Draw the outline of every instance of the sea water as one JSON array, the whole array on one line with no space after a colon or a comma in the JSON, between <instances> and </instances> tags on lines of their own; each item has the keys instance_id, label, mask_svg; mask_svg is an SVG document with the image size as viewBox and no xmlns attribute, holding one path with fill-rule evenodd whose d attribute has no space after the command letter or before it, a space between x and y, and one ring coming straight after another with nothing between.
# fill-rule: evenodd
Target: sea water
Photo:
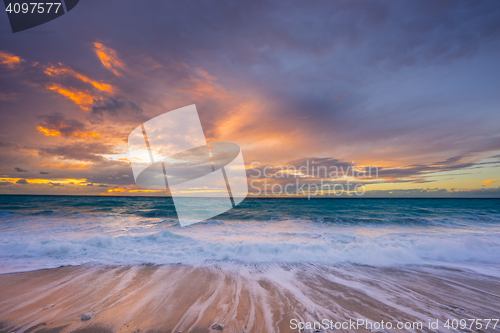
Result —
<instances>
[{"instance_id":1,"label":"sea water","mask_svg":"<svg viewBox=\"0 0 500 333\"><path fill-rule=\"evenodd\" d=\"M355 264L379 267L414 265L432 265L470 269L500 277L500 199L295 199L248 198L232 210L204 222L180 228L172 199L156 197L22 196L0 195L0 273L5 273L84 264L104 265L173 264L201 265L212 262L269 263Z\"/></svg>"}]
</instances>

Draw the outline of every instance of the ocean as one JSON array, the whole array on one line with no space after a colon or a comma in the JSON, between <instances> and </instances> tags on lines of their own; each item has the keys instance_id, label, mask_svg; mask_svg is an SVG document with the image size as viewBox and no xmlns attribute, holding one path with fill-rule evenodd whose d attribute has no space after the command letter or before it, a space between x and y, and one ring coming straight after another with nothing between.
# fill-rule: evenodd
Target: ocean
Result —
<instances>
[{"instance_id":1,"label":"ocean","mask_svg":"<svg viewBox=\"0 0 500 333\"><path fill-rule=\"evenodd\" d=\"M428 265L467 269L493 276L500 276L500 199L294 199L248 198L235 208L208 221L181 228L178 223L172 199L155 197L117 197L0 195L0 273L21 272L63 266L88 265L157 265L174 264L201 265L214 262L255 264L260 263L356 264L378 267L398 267L410 265Z\"/></svg>"}]
</instances>

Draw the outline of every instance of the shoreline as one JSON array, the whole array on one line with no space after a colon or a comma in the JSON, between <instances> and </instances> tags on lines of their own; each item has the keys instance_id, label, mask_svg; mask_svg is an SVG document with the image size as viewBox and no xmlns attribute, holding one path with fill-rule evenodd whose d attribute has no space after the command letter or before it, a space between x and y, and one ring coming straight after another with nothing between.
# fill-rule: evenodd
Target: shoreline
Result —
<instances>
[{"instance_id":1,"label":"shoreline","mask_svg":"<svg viewBox=\"0 0 500 333\"><path fill-rule=\"evenodd\" d=\"M196 266L179 264L161 265L114 266L95 265L69 266L18 273L0 274L0 332L22 331L37 332L216 332L300 332L291 328L290 321L313 322L328 319L341 322L363 318L372 321L416 321L477 318L494 318L500 308L500 279L465 270L430 266L413 266L382 268L349 264L341 265L294 264L249 264L229 262L219 262ZM89 315L90 319L82 321L82 315ZM386 330L386 332L401 332L401 330Z\"/></svg>"}]
</instances>

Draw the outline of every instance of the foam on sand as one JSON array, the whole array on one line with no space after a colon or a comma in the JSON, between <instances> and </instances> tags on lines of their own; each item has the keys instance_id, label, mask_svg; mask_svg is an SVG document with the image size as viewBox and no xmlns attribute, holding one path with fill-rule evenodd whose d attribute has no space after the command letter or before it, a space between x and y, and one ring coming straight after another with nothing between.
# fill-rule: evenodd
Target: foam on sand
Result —
<instances>
[{"instance_id":1,"label":"foam on sand","mask_svg":"<svg viewBox=\"0 0 500 333\"><path fill-rule=\"evenodd\" d=\"M438 319L443 322L447 319L490 318L498 317L500 306L500 279L477 274L470 271L431 267L384 268L354 265L274 264L248 264L225 262L195 266L179 265L155 266L151 265L129 266L78 266L0 275L0 321L10 329L20 331L32 328L57 329L64 332L79 329L105 328L111 331L145 332L151 329L161 331L204 332L222 329L228 332L290 332L291 319L300 322L316 322L325 319L342 322L351 319L362 319L373 322L388 321L410 321L427 323L429 319Z\"/></svg>"}]
</instances>

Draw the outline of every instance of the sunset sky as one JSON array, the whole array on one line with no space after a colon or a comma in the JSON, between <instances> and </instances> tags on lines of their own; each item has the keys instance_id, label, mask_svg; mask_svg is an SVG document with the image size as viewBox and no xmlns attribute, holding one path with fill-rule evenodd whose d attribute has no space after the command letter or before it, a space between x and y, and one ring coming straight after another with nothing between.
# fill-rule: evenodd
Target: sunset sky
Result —
<instances>
[{"instance_id":1,"label":"sunset sky","mask_svg":"<svg viewBox=\"0 0 500 333\"><path fill-rule=\"evenodd\" d=\"M196 104L207 141L225 141L238 143L248 169L253 162L271 171L280 166L300 166L309 161L326 166L376 166L379 170L377 179L351 179L366 184L367 195L395 197L418 196L500 197L500 1L316 1L312 2L210 1L110 1L84 0L68 13L48 23L13 34L6 13L0 14L0 194L164 195L164 192L143 192L135 185L127 153L127 137L132 130L152 117L187 105Z\"/></svg>"}]
</instances>

